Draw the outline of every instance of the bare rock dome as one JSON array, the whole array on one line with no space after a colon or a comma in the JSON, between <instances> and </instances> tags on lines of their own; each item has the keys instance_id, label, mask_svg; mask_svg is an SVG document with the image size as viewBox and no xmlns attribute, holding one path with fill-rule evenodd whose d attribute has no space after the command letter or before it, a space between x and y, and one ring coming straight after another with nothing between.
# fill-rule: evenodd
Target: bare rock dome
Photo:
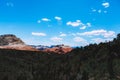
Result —
<instances>
[{"instance_id":1,"label":"bare rock dome","mask_svg":"<svg viewBox=\"0 0 120 80\"><path fill-rule=\"evenodd\" d=\"M16 37L15 35L11 34L7 34L3 35L0 35L0 46L9 45L21 44L25 44L21 39Z\"/></svg>"},{"instance_id":2,"label":"bare rock dome","mask_svg":"<svg viewBox=\"0 0 120 80\"><path fill-rule=\"evenodd\" d=\"M34 51L39 51L31 46L26 45L21 39L12 34L6 34L4 35L0 35L0 49L10 49L21 50Z\"/></svg>"}]
</instances>

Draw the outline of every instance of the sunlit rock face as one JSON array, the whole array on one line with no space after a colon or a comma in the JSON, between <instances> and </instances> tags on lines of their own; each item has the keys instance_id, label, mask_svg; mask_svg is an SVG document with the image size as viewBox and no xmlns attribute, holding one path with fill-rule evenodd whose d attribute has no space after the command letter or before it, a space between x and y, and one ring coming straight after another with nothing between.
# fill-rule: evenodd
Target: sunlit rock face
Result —
<instances>
[{"instance_id":1,"label":"sunlit rock face","mask_svg":"<svg viewBox=\"0 0 120 80\"><path fill-rule=\"evenodd\" d=\"M38 50L32 47L25 44L21 39L16 37L15 35L11 34L6 34L4 35L0 35L0 48L5 49L10 49L23 50L34 51L38 51Z\"/></svg>"},{"instance_id":2,"label":"sunlit rock face","mask_svg":"<svg viewBox=\"0 0 120 80\"><path fill-rule=\"evenodd\" d=\"M50 47L52 48L47 48L44 50L42 51L48 52L52 52L60 54L65 54L73 50L72 49L70 46L67 46L63 44L61 45L57 45Z\"/></svg>"}]
</instances>

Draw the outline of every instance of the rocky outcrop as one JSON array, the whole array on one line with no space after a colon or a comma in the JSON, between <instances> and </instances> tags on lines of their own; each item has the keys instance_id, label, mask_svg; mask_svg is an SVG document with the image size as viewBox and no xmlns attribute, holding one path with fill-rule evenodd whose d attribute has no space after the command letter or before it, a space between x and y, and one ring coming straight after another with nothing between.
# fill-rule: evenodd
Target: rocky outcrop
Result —
<instances>
[{"instance_id":1,"label":"rocky outcrop","mask_svg":"<svg viewBox=\"0 0 120 80\"><path fill-rule=\"evenodd\" d=\"M7 35L1 35L0 38L0 46L11 45L19 44L24 45L24 43L19 37L18 39L15 35L9 34L5 34Z\"/></svg>"},{"instance_id":2,"label":"rocky outcrop","mask_svg":"<svg viewBox=\"0 0 120 80\"><path fill-rule=\"evenodd\" d=\"M68 46L66 46L62 44L63 45L57 45L53 47L50 48L46 48L45 50L42 51L47 52L52 52L60 54L65 54L73 50L72 49L72 48Z\"/></svg>"},{"instance_id":3,"label":"rocky outcrop","mask_svg":"<svg viewBox=\"0 0 120 80\"><path fill-rule=\"evenodd\" d=\"M5 49L9 49L22 50L34 51L38 51L38 50L32 47L27 45L19 38L18 39L15 35L9 34L5 34L7 35L1 35L0 38L0 48Z\"/></svg>"}]
</instances>

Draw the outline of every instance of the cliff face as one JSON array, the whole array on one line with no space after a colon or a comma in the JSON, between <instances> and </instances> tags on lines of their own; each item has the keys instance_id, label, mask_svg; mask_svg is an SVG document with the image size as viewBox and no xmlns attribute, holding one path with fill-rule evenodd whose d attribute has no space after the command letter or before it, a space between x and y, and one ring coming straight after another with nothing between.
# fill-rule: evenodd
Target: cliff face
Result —
<instances>
[{"instance_id":1,"label":"cliff face","mask_svg":"<svg viewBox=\"0 0 120 80\"><path fill-rule=\"evenodd\" d=\"M19 38L18 39L15 35L9 34L5 34L7 35L1 35L0 38L0 48L5 49L10 49L23 50L34 51L38 51L38 50L32 47L27 45Z\"/></svg>"}]
</instances>

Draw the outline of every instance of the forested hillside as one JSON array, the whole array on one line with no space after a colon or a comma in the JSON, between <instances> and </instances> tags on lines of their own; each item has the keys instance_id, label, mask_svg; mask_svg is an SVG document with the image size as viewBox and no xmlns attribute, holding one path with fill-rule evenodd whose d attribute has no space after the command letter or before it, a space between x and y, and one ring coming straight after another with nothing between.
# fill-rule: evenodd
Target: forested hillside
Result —
<instances>
[{"instance_id":1,"label":"forested hillside","mask_svg":"<svg viewBox=\"0 0 120 80\"><path fill-rule=\"evenodd\" d=\"M0 52L0 80L120 80L120 34L118 34L116 38L112 41L98 44L91 44L87 46L83 47L76 48L70 52L66 54L61 54L49 53L30 51L25 51L13 50L1 49Z\"/></svg>"}]
</instances>

